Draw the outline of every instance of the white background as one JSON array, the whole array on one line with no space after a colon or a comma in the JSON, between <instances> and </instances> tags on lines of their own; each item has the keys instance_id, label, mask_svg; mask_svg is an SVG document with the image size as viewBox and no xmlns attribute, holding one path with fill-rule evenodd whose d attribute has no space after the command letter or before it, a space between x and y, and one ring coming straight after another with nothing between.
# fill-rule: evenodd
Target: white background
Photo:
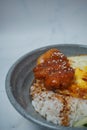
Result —
<instances>
[{"instance_id":1,"label":"white background","mask_svg":"<svg viewBox=\"0 0 87 130\"><path fill-rule=\"evenodd\" d=\"M28 121L19 114L13 107L10 103L7 97L5 90L5 81L6 75L9 69L14 62L20 57L34 49L48 45L55 44L70 43L83 44L87 44L87 0L0 0L0 130L42 130L42 128L40 128L34 124Z\"/></svg>"}]
</instances>

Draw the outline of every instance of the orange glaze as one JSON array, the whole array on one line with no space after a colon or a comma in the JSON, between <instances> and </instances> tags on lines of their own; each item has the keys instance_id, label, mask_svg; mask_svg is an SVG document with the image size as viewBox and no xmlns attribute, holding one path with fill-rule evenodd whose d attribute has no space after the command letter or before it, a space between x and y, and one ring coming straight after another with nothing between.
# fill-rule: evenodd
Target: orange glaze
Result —
<instances>
[{"instance_id":1,"label":"orange glaze","mask_svg":"<svg viewBox=\"0 0 87 130\"><path fill-rule=\"evenodd\" d=\"M81 88L78 86L76 85L78 84L73 83L66 89L57 89L56 88L55 93L58 93L62 95L69 96L70 96L83 99L87 99L87 88Z\"/></svg>"},{"instance_id":2,"label":"orange glaze","mask_svg":"<svg viewBox=\"0 0 87 130\"><path fill-rule=\"evenodd\" d=\"M85 99L87 99L87 88L81 88L78 86L76 85L78 84L72 84L68 89L70 95L74 97Z\"/></svg>"},{"instance_id":3,"label":"orange glaze","mask_svg":"<svg viewBox=\"0 0 87 130\"><path fill-rule=\"evenodd\" d=\"M50 49L50 50L43 54L42 57L40 56L39 64L36 64L38 65L34 68L33 72L34 70L34 73L35 79L39 79L44 81L44 84L47 89L51 90L60 89L64 89L68 87L72 82L74 77L74 70L71 66L70 68L70 65L66 56L58 50L56 49Z\"/></svg>"}]
</instances>

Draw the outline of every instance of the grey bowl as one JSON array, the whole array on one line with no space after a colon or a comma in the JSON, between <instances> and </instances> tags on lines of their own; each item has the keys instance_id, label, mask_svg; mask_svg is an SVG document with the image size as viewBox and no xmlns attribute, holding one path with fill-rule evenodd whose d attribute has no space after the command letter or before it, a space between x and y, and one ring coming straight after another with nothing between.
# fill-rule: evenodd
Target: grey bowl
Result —
<instances>
[{"instance_id":1,"label":"grey bowl","mask_svg":"<svg viewBox=\"0 0 87 130\"><path fill-rule=\"evenodd\" d=\"M69 56L73 56L83 54L87 54L87 45L65 44L57 44L59 45L54 45L48 46L41 48L35 50L23 56L19 59L17 61L10 69L6 77L6 92L10 101L15 108L22 116L31 121L43 127L58 130L67 130L67 129L71 130L84 129L82 128L78 128L70 127L66 127L55 125L52 123L48 122L35 111L31 103L31 97L29 93L30 89L32 83L34 78L33 73L33 71L32 71L36 63L36 61L39 55L40 55L46 51L51 48L57 48L62 51L65 55ZM84 128L85 129L87 129L87 128Z\"/></svg>"}]
</instances>

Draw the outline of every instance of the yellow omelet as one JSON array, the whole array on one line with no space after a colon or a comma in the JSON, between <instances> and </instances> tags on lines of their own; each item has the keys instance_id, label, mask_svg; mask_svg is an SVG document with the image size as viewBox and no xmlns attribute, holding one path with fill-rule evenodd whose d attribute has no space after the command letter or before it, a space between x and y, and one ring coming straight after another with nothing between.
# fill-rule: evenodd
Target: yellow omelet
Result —
<instances>
[{"instance_id":1,"label":"yellow omelet","mask_svg":"<svg viewBox=\"0 0 87 130\"><path fill-rule=\"evenodd\" d=\"M72 67L75 69L74 81L73 82L71 85L70 87L69 85L70 94L76 97L81 97L79 98L87 99L87 55L80 55L82 56L78 56L70 57L68 58Z\"/></svg>"}]
</instances>

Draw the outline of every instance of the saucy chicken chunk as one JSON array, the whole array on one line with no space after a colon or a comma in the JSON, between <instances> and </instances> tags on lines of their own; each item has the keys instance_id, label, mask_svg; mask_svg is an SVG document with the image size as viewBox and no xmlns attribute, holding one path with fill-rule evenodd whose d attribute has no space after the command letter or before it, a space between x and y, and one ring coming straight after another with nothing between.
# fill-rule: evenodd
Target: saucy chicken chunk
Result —
<instances>
[{"instance_id":1,"label":"saucy chicken chunk","mask_svg":"<svg viewBox=\"0 0 87 130\"><path fill-rule=\"evenodd\" d=\"M58 50L54 48L55 49L51 49L46 52L38 58L36 67L35 67L33 71L34 71L35 80L36 79L43 80L44 84L47 89L54 90L60 88L60 89L65 88L66 88L72 83L74 76L74 70L70 65L68 60L66 56Z\"/></svg>"}]
</instances>

